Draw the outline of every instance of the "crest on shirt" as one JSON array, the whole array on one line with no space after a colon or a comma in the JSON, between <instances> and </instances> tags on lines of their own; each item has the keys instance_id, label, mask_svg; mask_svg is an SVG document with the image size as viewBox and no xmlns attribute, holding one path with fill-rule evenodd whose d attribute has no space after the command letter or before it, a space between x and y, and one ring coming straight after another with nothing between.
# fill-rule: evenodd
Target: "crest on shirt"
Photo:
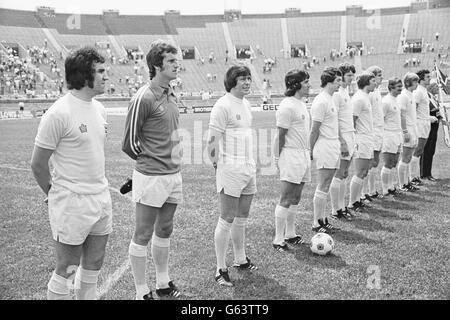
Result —
<instances>
[{"instance_id":1,"label":"crest on shirt","mask_svg":"<svg viewBox=\"0 0 450 320\"><path fill-rule=\"evenodd\" d=\"M79 127L80 132L82 133L86 133L87 131L87 126L85 124L81 124Z\"/></svg>"},{"instance_id":2,"label":"crest on shirt","mask_svg":"<svg viewBox=\"0 0 450 320\"><path fill-rule=\"evenodd\" d=\"M331 111L334 112L335 111L334 108L331 108Z\"/></svg>"},{"instance_id":3,"label":"crest on shirt","mask_svg":"<svg viewBox=\"0 0 450 320\"><path fill-rule=\"evenodd\" d=\"M236 114L236 118L237 120L241 120L241 115L240 114Z\"/></svg>"}]
</instances>

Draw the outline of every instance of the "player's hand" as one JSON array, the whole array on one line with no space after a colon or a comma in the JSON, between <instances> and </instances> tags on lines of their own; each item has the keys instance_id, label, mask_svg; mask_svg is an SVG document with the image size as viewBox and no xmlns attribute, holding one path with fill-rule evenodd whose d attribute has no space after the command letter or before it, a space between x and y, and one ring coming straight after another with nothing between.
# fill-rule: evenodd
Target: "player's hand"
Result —
<instances>
[{"instance_id":1,"label":"player's hand","mask_svg":"<svg viewBox=\"0 0 450 320\"><path fill-rule=\"evenodd\" d=\"M431 118L431 123L435 123L439 121L438 120L437 117L433 116L431 116L430 120Z\"/></svg>"},{"instance_id":2,"label":"player's hand","mask_svg":"<svg viewBox=\"0 0 450 320\"><path fill-rule=\"evenodd\" d=\"M341 153L343 157L347 157L349 156L349 152L347 143L346 142L342 142L340 147Z\"/></svg>"},{"instance_id":3,"label":"player's hand","mask_svg":"<svg viewBox=\"0 0 450 320\"><path fill-rule=\"evenodd\" d=\"M404 133L404 142L407 143L410 141L411 137L409 133L407 132L408 133Z\"/></svg>"}]
</instances>

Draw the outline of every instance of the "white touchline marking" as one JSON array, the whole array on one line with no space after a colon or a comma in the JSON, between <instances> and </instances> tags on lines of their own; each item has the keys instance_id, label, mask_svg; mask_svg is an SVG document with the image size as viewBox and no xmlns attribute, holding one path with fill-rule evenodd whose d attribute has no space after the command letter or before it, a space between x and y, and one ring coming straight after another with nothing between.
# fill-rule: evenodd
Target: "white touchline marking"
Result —
<instances>
[{"instance_id":1,"label":"white touchline marking","mask_svg":"<svg viewBox=\"0 0 450 320\"><path fill-rule=\"evenodd\" d=\"M102 284L98 290L98 299L102 298L103 296L107 294L110 290L122 276L129 267L130 266L130 262L128 258L127 258L115 272L108 276L108 277Z\"/></svg>"},{"instance_id":2,"label":"white touchline marking","mask_svg":"<svg viewBox=\"0 0 450 320\"><path fill-rule=\"evenodd\" d=\"M15 170L20 171L31 171L31 169L24 168L14 167L2 165L0 165L0 168L7 169Z\"/></svg>"},{"instance_id":3,"label":"white touchline marking","mask_svg":"<svg viewBox=\"0 0 450 320\"><path fill-rule=\"evenodd\" d=\"M130 264L128 257L126 259L120 266L117 270L107 277L107 278L98 289L98 298L102 297L109 292L109 291L123 275L128 268ZM25 171L29 172L31 169L15 167L10 166L0 165L0 168L8 169L12 170ZM120 190L113 187L109 187L110 190L121 195ZM125 196L128 200L133 201L130 195Z\"/></svg>"}]
</instances>

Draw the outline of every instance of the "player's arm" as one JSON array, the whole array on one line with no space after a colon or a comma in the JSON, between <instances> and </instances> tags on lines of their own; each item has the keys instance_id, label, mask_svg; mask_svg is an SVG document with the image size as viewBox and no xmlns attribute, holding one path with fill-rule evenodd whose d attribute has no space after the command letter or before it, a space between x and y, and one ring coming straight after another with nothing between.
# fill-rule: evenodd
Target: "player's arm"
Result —
<instances>
[{"instance_id":1,"label":"player's arm","mask_svg":"<svg viewBox=\"0 0 450 320\"><path fill-rule=\"evenodd\" d=\"M407 110L406 101L403 100L405 99L399 99L398 102L401 112L401 125L404 138L405 143L406 142L409 142L410 138L409 131L408 133L406 121Z\"/></svg>"},{"instance_id":2,"label":"player's arm","mask_svg":"<svg viewBox=\"0 0 450 320\"><path fill-rule=\"evenodd\" d=\"M275 139L274 152L275 158L279 158L280 155L285 144L285 140L288 129L282 127L278 127L277 135L276 135Z\"/></svg>"},{"instance_id":3,"label":"player's arm","mask_svg":"<svg viewBox=\"0 0 450 320\"><path fill-rule=\"evenodd\" d=\"M317 121L313 120L310 136L310 149L311 147L310 153L310 157L312 161L313 159L313 153L314 147L318 139L320 132L320 127L322 124L322 122Z\"/></svg>"},{"instance_id":4,"label":"player's arm","mask_svg":"<svg viewBox=\"0 0 450 320\"><path fill-rule=\"evenodd\" d=\"M362 100L356 99L358 100L352 101L353 119L354 128L356 129L356 123L361 113L364 106L364 102Z\"/></svg>"},{"instance_id":5,"label":"player's arm","mask_svg":"<svg viewBox=\"0 0 450 320\"><path fill-rule=\"evenodd\" d=\"M359 117L355 115L353 115L353 122L355 129L356 127L356 123Z\"/></svg>"},{"instance_id":6,"label":"player's arm","mask_svg":"<svg viewBox=\"0 0 450 320\"><path fill-rule=\"evenodd\" d=\"M219 143L226 131L228 115L225 107L219 104L216 104L211 111L210 117L208 137L207 140L207 148L208 156L214 168L216 169L219 157Z\"/></svg>"},{"instance_id":7,"label":"player's arm","mask_svg":"<svg viewBox=\"0 0 450 320\"><path fill-rule=\"evenodd\" d=\"M341 149L341 153L348 155L348 147L346 142L344 138L343 137L340 126L338 128L338 136L340 143ZM344 102L342 100L339 94L335 92L332 98L335 105L338 109L338 114Z\"/></svg>"},{"instance_id":8,"label":"player's arm","mask_svg":"<svg viewBox=\"0 0 450 320\"><path fill-rule=\"evenodd\" d=\"M207 148L208 156L215 169L217 168L217 164L219 155L219 142L223 137L223 133L213 128L209 128L207 143Z\"/></svg>"},{"instance_id":9,"label":"player's arm","mask_svg":"<svg viewBox=\"0 0 450 320\"><path fill-rule=\"evenodd\" d=\"M139 136L142 131L142 127L150 113L151 107L155 105L156 99L154 96L149 94L140 98L136 96L130 101L130 103L125 123L125 127L124 132L122 143L122 151L126 153L128 156L134 160L136 160L138 156L142 151L139 140Z\"/></svg>"},{"instance_id":10,"label":"player's arm","mask_svg":"<svg viewBox=\"0 0 450 320\"><path fill-rule=\"evenodd\" d=\"M34 176L38 184L47 196L51 186L51 176L49 166L49 160L54 150L46 149L35 145L32 155L31 164L31 168Z\"/></svg>"}]
</instances>

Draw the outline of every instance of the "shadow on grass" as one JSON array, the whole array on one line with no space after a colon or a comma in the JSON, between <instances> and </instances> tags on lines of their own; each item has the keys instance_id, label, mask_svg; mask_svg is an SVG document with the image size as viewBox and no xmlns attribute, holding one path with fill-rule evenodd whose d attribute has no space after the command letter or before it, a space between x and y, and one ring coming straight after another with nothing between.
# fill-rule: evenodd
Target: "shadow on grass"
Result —
<instances>
[{"instance_id":1,"label":"shadow on grass","mask_svg":"<svg viewBox=\"0 0 450 320\"><path fill-rule=\"evenodd\" d=\"M380 222L370 218L368 219L364 219L358 218L360 219L355 219L350 222L349 223L355 227L362 230L374 232L375 231L380 231L393 232L396 230L390 227L383 226ZM368 213L369 217L381 211L380 209L376 210L372 209L372 211Z\"/></svg>"},{"instance_id":2,"label":"shadow on grass","mask_svg":"<svg viewBox=\"0 0 450 320\"><path fill-rule=\"evenodd\" d=\"M334 254L330 254L323 256L318 255L313 253L310 248L310 243L306 243L291 250L295 258L302 263L310 265L314 267L321 267L333 269L339 269L343 268L347 266L347 264L341 257ZM333 239L335 236L333 234Z\"/></svg>"},{"instance_id":3,"label":"shadow on grass","mask_svg":"<svg viewBox=\"0 0 450 320\"><path fill-rule=\"evenodd\" d=\"M408 204L415 200L414 197L401 196L403 197L401 198L389 199L383 200L380 204L381 207L386 209L393 210L407 210L411 211L416 209L416 206ZM374 209L374 211L378 211L381 209ZM419 200L418 198L416 201Z\"/></svg>"},{"instance_id":4,"label":"shadow on grass","mask_svg":"<svg viewBox=\"0 0 450 320\"><path fill-rule=\"evenodd\" d=\"M247 271L238 271L243 277L235 280L234 283L235 284L233 297L238 300L242 299L247 300L257 299L274 300L292 300L297 298L287 291L286 287L282 286L275 280L264 276L262 271L255 271L251 272Z\"/></svg>"},{"instance_id":5,"label":"shadow on grass","mask_svg":"<svg viewBox=\"0 0 450 320\"><path fill-rule=\"evenodd\" d=\"M395 220L408 221L412 221L412 217L408 215L398 215L397 213L392 210L388 211L386 210L378 209L369 213L369 216L372 218L386 218Z\"/></svg>"},{"instance_id":6,"label":"shadow on grass","mask_svg":"<svg viewBox=\"0 0 450 320\"><path fill-rule=\"evenodd\" d=\"M332 235L332 237L335 241L336 242L341 242L347 244L378 244L382 241L378 241L368 238L361 234L353 231L341 230L338 231ZM309 248L309 243L308 245L308 250Z\"/></svg>"}]
</instances>

